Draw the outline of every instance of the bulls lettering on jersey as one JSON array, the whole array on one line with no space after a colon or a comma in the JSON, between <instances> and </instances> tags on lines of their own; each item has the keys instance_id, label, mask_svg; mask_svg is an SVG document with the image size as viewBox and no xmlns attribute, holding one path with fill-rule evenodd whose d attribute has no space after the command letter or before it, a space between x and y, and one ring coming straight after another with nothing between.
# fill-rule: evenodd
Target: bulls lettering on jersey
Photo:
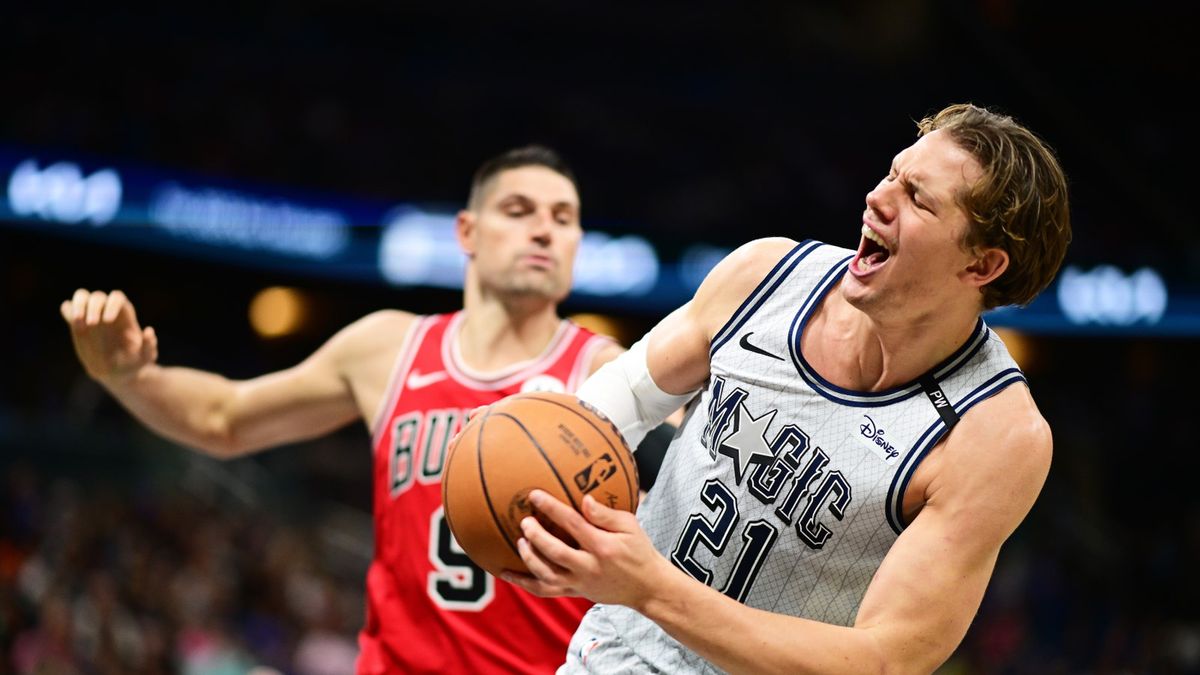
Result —
<instances>
[{"instance_id":1,"label":"bulls lettering on jersey","mask_svg":"<svg viewBox=\"0 0 1200 675\"><path fill-rule=\"evenodd\" d=\"M449 444L471 410L523 391L573 391L588 375L594 355L612 342L564 320L542 356L500 372L478 373L465 366L457 351L456 336L464 315L457 313L419 318L406 337L393 372L385 402L373 429L375 553L367 578L367 623L360 635L359 672L523 673L552 672L563 662L567 642L590 603L580 598L537 598L487 574L467 557L451 536L442 511L440 482Z\"/></svg>"}]
</instances>

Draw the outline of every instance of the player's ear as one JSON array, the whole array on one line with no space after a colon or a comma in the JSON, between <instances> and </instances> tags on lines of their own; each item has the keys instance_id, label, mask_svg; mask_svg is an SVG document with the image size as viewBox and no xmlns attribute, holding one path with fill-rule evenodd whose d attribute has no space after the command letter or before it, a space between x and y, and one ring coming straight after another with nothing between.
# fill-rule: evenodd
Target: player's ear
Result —
<instances>
[{"instance_id":1,"label":"player's ear","mask_svg":"<svg viewBox=\"0 0 1200 675\"><path fill-rule=\"evenodd\" d=\"M456 237L463 252L469 257L474 257L475 253L475 248L474 235L476 224L476 216L472 211L464 209L458 212L455 223Z\"/></svg>"},{"instance_id":2,"label":"player's ear","mask_svg":"<svg viewBox=\"0 0 1200 675\"><path fill-rule=\"evenodd\" d=\"M1008 253L1002 249L996 248L987 248L979 251L974 259L960 274L960 278L976 288L981 288L999 277L1006 271L1010 261Z\"/></svg>"}]
</instances>

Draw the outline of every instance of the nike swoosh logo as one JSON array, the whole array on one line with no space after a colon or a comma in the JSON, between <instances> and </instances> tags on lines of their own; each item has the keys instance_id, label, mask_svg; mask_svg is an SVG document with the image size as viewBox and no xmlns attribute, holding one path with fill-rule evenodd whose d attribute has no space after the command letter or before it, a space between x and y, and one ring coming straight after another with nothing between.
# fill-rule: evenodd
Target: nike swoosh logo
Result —
<instances>
[{"instance_id":1,"label":"nike swoosh logo","mask_svg":"<svg viewBox=\"0 0 1200 675\"><path fill-rule=\"evenodd\" d=\"M406 387L410 390L420 389L441 381L447 378L448 374L444 371L438 371L431 373L421 373L415 370L409 373L406 383Z\"/></svg>"},{"instance_id":2,"label":"nike swoosh logo","mask_svg":"<svg viewBox=\"0 0 1200 675\"><path fill-rule=\"evenodd\" d=\"M739 342L740 346L748 351L755 353L777 360L783 361L784 359L761 348L750 343L749 338L754 332L749 332L742 336Z\"/></svg>"}]
</instances>

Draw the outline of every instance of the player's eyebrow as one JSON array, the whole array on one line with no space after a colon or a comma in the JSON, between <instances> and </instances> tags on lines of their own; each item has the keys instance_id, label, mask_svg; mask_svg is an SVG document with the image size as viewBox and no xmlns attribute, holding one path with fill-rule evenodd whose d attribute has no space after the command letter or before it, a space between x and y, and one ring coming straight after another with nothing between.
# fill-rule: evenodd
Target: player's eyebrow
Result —
<instances>
[{"instance_id":1,"label":"player's eyebrow","mask_svg":"<svg viewBox=\"0 0 1200 675\"><path fill-rule=\"evenodd\" d=\"M912 186L914 193L920 195L925 206L933 210L939 208L942 202L941 198L928 185L923 176L919 173L912 173L905 179L908 184Z\"/></svg>"},{"instance_id":2,"label":"player's eyebrow","mask_svg":"<svg viewBox=\"0 0 1200 675\"><path fill-rule=\"evenodd\" d=\"M903 172L898 171L894 159L889 171L913 192L914 197L919 194L922 199L922 205L932 211L937 211L944 201L929 186L923 174L914 170Z\"/></svg>"}]
</instances>

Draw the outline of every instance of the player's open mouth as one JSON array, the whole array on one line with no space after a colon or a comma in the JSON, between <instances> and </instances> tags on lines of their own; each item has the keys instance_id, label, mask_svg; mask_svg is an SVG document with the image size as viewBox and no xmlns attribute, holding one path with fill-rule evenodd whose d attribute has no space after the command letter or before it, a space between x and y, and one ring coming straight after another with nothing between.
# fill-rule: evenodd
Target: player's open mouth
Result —
<instances>
[{"instance_id":1,"label":"player's open mouth","mask_svg":"<svg viewBox=\"0 0 1200 675\"><path fill-rule=\"evenodd\" d=\"M884 265L891 255L891 250L883 238L868 226L865 223L862 227L862 238L858 252L850 264L851 270L858 276L865 276L874 272Z\"/></svg>"}]
</instances>

